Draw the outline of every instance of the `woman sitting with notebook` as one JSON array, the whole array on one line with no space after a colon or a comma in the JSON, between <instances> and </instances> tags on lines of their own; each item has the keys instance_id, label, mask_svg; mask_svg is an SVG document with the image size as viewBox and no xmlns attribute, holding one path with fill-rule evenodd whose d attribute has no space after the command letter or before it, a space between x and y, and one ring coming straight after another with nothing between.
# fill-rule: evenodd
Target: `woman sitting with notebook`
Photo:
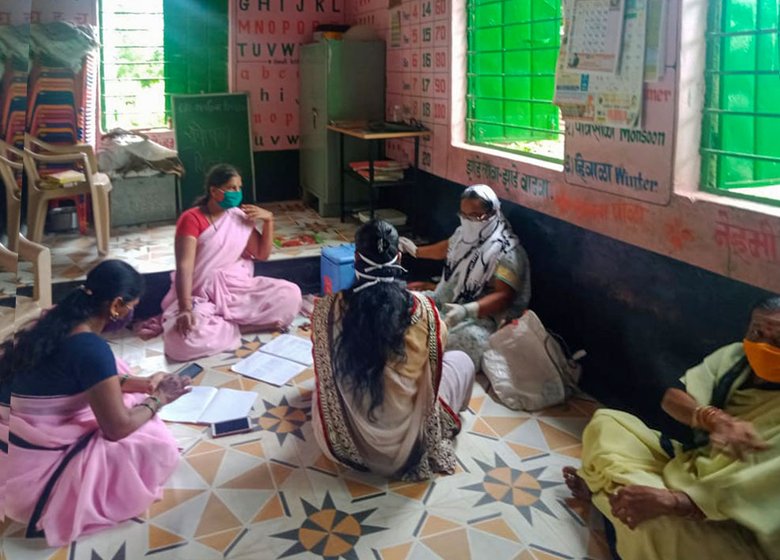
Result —
<instances>
[{"instance_id":1,"label":"woman sitting with notebook","mask_svg":"<svg viewBox=\"0 0 780 560\"><path fill-rule=\"evenodd\" d=\"M282 329L289 325L300 309L302 298L299 286L284 280L254 276L254 260L266 260L271 253L273 237L273 213L254 205L242 204L242 180L237 170L231 166L222 164L212 168L206 177L205 194L193 207L182 214L177 223L175 243L176 271L172 276L173 284L162 303L165 354L174 360L187 361L239 348L241 333ZM263 221L262 234L256 227L256 221Z\"/></svg>"},{"instance_id":2,"label":"woman sitting with notebook","mask_svg":"<svg viewBox=\"0 0 780 560\"><path fill-rule=\"evenodd\" d=\"M391 224L381 221L373 221L361 227L356 234L355 284L351 289L317 300L312 320L316 386L312 406L313 429L319 445L330 458L357 470L369 470L385 476L414 480L427 479L437 472L454 473L455 462L452 441L460 428L458 413L467 406L474 380L475 365L464 351L443 352L448 332L433 302L423 295L407 291L401 277L403 270L399 265L398 234Z\"/></svg>"},{"instance_id":3,"label":"woman sitting with notebook","mask_svg":"<svg viewBox=\"0 0 780 560\"><path fill-rule=\"evenodd\" d=\"M122 261L111 260L103 262L90 272L83 287L77 288L33 325L3 345L0 357L0 399L8 411L8 452L4 466L7 479L5 513L12 519L27 525L27 537L44 536L50 546L62 546L79 537L142 514L155 499L161 498L161 488L178 464L179 454L176 441L156 414L159 409L188 391L189 380L173 375L159 375L146 379L117 374L116 358L100 333L122 327L129 320L142 292L143 280L138 272Z\"/></svg>"}]
</instances>

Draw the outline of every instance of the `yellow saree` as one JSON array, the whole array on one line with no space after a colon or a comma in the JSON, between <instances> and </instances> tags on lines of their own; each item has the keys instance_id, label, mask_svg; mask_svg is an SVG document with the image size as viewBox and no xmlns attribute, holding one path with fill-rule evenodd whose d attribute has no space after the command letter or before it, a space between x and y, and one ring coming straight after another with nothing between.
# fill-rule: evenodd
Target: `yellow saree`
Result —
<instances>
[{"instance_id":1,"label":"yellow saree","mask_svg":"<svg viewBox=\"0 0 780 560\"><path fill-rule=\"evenodd\" d=\"M675 455L671 458L661 443L659 432L650 429L634 416L616 410L599 410L583 433L583 459L579 474L593 493L593 503L615 526L618 552L623 560L721 559L780 559L780 391L741 387L752 373L745 362L741 342L718 349L697 366L689 370L682 379L687 391L702 404L710 404L720 392L724 401L722 408L732 416L752 422L760 436L771 446L768 450L753 454L744 462L721 453L713 453L709 445L687 450L678 442L671 442ZM666 516L647 521L632 531L611 514L608 498L618 487L633 484L684 491L707 516L705 522Z\"/></svg>"}]
</instances>

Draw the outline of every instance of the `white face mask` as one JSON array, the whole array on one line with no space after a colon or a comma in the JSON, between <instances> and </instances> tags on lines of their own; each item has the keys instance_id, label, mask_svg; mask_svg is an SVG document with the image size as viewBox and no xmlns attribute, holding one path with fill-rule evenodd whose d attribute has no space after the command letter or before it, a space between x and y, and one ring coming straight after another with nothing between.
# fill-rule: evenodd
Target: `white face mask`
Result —
<instances>
[{"instance_id":1,"label":"white face mask","mask_svg":"<svg viewBox=\"0 0 780 560\"><path fill-rule=\"evenodd\" d=\"M475 221L469 220L461 216L460 217L462 236L463 241L467 243L473 243L477 241L481 232L493 224L497 217L496 213L488 219L484 221Z\"/></svg>"}]
</instances>

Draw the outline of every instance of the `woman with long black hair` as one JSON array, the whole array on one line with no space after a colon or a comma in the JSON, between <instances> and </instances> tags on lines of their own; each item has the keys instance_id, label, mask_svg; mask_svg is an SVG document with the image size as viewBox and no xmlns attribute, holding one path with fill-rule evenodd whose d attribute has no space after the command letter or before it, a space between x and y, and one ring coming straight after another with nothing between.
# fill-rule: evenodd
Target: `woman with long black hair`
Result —
<instances>
[{"instance_id":1,"label":"woman with long black hair","mask_svg":"<svg viewBox=\"0 0 780 560\"><path fill-rule=\"evenodd\" d=\"M161 486L174 471L179 457L176 441L156 414L160 408L190 390L187 381L175 375L160 374L148 379L118 374L115 357L101 333L126 324L143 291L143 278L135 269L120 260L104 261L89 273L83 286L74 290L29 328L18 333L15 339L4 344L0 362L0 400L10 407L8 418L6 516L27 525L27 537L44 536L50 546L63 546L81 535L110 526L143 513L153 501L161 496Z\"/></svg>"},{"instance_id":2,"label":"woman with long black hair","mask_svg":"<svg viewBox=\"0 0 780 560\"><path fill-rule=\"evenodd\" d=\"M391 224L381 221L371 221L356 232L355 283L351 289L318 300L313 315L313 334L316 381L312 412L315 436L323 451L331 458L353 468L410 480L428 479L436 472L453 473L455 464L452 441L460 428L458 413L467 406L474 380L474 365L468 355L459 351L443 353L447 330L430 298L407 291L402 276L404 271L399 264L398 234Z\"/></svg>"}]
</instances>

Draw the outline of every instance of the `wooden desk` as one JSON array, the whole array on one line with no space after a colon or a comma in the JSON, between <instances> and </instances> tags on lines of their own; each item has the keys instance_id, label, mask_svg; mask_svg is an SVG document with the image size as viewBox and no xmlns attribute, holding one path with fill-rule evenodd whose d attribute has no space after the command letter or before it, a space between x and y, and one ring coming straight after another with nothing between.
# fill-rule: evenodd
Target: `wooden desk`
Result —
<instances>
[{"instance_id":1,"label":"wooden desk","mask_svg":"<svg viewBox=\"0 0 780 560\"><path fill-rule=\"evenodd\" d=\"M419 143L421 137L430 135L431 131L427 129L400 131L377 131L364 127L351 128L329 125L328 130L339 133L340 191L340 204L341 222L345 221L345 174L348 173L362 183L367 184L370 190L369 200L370 208L370 216L373 220L375 207L375 193L377 188L403 185L408 183L416 184L418 177L419 155ZM378 142L383 144L387 140L414 138L414 156L413 181L402 180L398 181L380 182L374 180L374 173L375 149ZM367 179L345 167L344 156L344 136L348 136L369 142L369 178Z\"/></svg>"}]
</instances>

